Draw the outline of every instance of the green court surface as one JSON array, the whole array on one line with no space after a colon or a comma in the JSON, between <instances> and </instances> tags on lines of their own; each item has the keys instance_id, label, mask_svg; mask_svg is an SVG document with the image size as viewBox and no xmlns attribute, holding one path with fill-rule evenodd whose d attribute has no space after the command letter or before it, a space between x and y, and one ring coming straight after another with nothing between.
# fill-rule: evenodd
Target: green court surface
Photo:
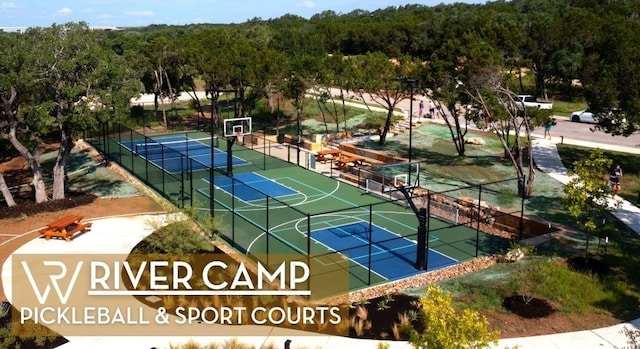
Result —
<instances>
[{"instance_id":1,"label":"green court surface","mask_svg":"<svg viewBox=\"0 0 640 349\"><path fill-rule=\"evenodd\" d=\"M354 290L415 275L482 256L496 253L507 248L510 241L477 231L473 223L465 226L434 217L429 218L427 270L415 269L418 219L403 199L395 201L349 184L237 144L232 145L232 155L246 161L244 165L232 167L233 176L229 177L225 167L212 170L188 170L199 168L191 163L198 160L184 157L186 171L172 173L153 163L133 153L123 145L144 140L144 136L129 130L96 139L91 142L144 182L180 207L192 206L201 218L213 217L218 234L237 250L263 260L276 255L291 255L295 259L313 258L314 263L325 268L320 274L325 276L336 270L348 271L349 289ZM252 178L257 176L263 179L259 184L244 183L233 178L245 178L247 174ZM203 140L208 134L200 132L189 132L186 137ZM208 142L223 151L227 151L227 142Z\"/></svg>"},{"instance_id":2,"label":"green court surface","mask_svg":"<svg viewBox=\"0 0 640 349\"><path fill-rule=\"evenodd\" d=\"M352 256L353 246L328 245L308 236L315 231L362 222L395 234L394 239L409 240L414 243L417 239L418 220L413 211L404 205L404 200L392 201L385 197L370 193L352 185L282 161L279 167L255 172L297 192L291 195L247 202L214 185L212 194L212 186L202 178L198 179L195 173L192 179L194 206L202 212L208 212L212 204L218 230L234 247L243 252L258 255L280 254L321 255L336 251L343 255ZM430 221L429 248L451 258L461 262L480 256L496 253L508 247L508 241L475 230L466 226L458 225L432 216ZM349 260L350 290L391 281L364 262ZM415 252L411 251L410 261L406 255L388 261L395 264L415 262ZM253 169L241 167L234 168L234 174ZM245 150L233 154L242 157L252 151ZM367 245L369 241L364 237L361 245ZM425 271L416 270L414 275Z\"/></svg>"}]
</instances>

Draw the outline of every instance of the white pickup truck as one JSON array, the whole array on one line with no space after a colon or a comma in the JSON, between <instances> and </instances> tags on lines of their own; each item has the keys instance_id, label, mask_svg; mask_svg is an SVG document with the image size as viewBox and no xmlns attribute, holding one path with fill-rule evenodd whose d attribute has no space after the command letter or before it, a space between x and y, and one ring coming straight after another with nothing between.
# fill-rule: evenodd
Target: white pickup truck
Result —
<instances>
[{"instance_id":1,"label":"white pickup truck","mask_svg":"<svg viewBox=\"0 0 640 349\"><path fill-rule=\"evenodd\" d=\"M518 109L523 110L523 106L525 107L529 107L541 109L545 109L549 110L552 109L552 103L548 102L538 102L535 96L531 95L526 95L522 94L517 96L515 102L518 107Z\"/></svg>"}]
</instances>

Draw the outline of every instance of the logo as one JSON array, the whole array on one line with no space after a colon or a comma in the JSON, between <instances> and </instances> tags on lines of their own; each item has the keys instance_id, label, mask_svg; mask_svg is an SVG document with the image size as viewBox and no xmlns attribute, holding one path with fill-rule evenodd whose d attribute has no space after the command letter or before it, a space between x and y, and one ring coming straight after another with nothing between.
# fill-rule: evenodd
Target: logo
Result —
<instances>
[{"instance_id":1,"label":"logo","mask_svg":"<svg viewBox=\"0 0 640 349\"><path fill-rule=\"evenodd\" d=\"M67 265L62 261L44 261L42 262L45 267L54 267L58 273L49 275L49 282L42 291L41 289L36 281L31 269L26 261L21 261L21 263L29 282L41 306L47 302L52 286L55 291L61 304L67 304L71 292L76 282L83 265L83 261L79 261L76 265L70 280L63 292L63 285L60 283L67 277L68 271Z\"/></svg>"},{"instance_id":2,"label":"logo","mask_svg":"<svg viewBox=\"0 0 640 349\"><path fill-rule=\"evenodd\" d=\"M343 333L347 328L348 309L338 301L348 292L349 266L345 259L325 255L300 259L299 255L279 255L259 256L254 260L238 255L210 254L180 255L66 254L42 256L34 254L12 255L12 304L18 311L12 312L15 334L29 321L36 325L43 325L41 336L52 330L64 335L90 335L99 325L104 335L157 335L159 328L167 335L209 335L219 329L221 335L241 334L247 331L243 325L265 325L328 334ZM335 261L345 264L336 267Z\"/></svg>"}]
</instances>

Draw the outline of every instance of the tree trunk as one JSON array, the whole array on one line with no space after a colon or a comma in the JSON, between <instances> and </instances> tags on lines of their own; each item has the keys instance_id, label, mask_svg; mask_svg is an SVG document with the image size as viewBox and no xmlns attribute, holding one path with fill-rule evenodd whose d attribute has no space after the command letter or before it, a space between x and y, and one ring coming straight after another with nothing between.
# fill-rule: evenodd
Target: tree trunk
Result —
<instances>
[{"instance_id":1,"label":"tree trunk","mask_svg":"<svg viewBox=\"0 0 640 349\"><path fill-rule=\"evenodd\" d=\"M53 185L53 200L60 200L65 198L65 173L66 163L70 153L73 147L73 142L72 140L65 130L61 126L61 141L59 151L53 169L54 180Z\"/></svg>"},{"instance_id":2,"label":"tree trunk","mask_svg":"<svg viewBox=\"0 0 640 349\"><path fill-rule=\"evenodd\" d=\"M320 97L316 97L316 101L319 109L321 113L322 118L325 130L325 133L327 134L329 133L328 126L324 109L323 110L322 104L320 100ZM337 131L339 131L338 129Z\"/></svg>"},{"instance_id":3,"label":"tree trunk","mask_svg":"<svg viewBox=\"0 0 640 349\"><path fill-rule=\"evenodd\" d=\"M455 105L448 106L449 110L454 110L451 114L454 124L453 126L444 111L440 113L450 132L451 137L456 149L458 156L464 157L466 152L465 145L465 141L466 129L464 132L461 128L459 120L458 110L455 109Z\"/></svg>"},{"instance_id":4,"label":"tree trunk","mask_svg":"<svg viewBox=\"0 0 640 349\"><path fill-rule=\"evenodd\" d=\"M276 110L276 106L275 95L273 92L273 85L271 81L267 81L266 85L264 90L266 98L269 111L273 115Z\"/></svg>"},{"instance_id":5,"label":"tree trunk","mask_svg":"<svg viewBox=\"0 0 640 349\"><path fill-rule=\"evenodd\" d=\"M344 90L341 88L340 88L341 108L344 124L345 136L347 136L347 111L346 107ZM336 117L338 114L338 112L336 112ZM339 128L339 126L336 127Z\"/></svg>"},{"instance_id":6,"label":"tree trunk","mask_svg":"<svg viewBox=\"0 0 640 349\"><path fill-rule=\"evenodd\" d=\"M5 181L2 173L0 173L0 191L2 194L8 207L12 207L16 205L16 204L8 187Z\"/></svg>"},{"instance_id":7,"label":"tree trunk","mask_svg":"<svg viewBox=\"0 0 640 349\"><path fill-rule=\"evenodd\" d=\"M533 191L535 179L535 166L533 156L533 152L531 144L532 144L531 140L529 135L529 145L527 149L528 163L529 171L528 175L525 189L523 198L528 198L533 195Z\"/></svg>"},{"instance_id":8,"label":"tree trunk","mask_svg":"<svg viewBox=\"0 0 640 349\"><path fill-rule=\"evenodd\" d=\"M42 178L40 165L37 157L26 148L16 137L18 123L16 117L17 110L14 105L14 103L17 97L15 86L11 86L9 99L2 98L4 113L8 119L8 133L4 133L0 132L0 138L7 139L12 145L26 160L32 170L33 176L32 182L35 193L36 204L47 201L46 188Z\"/></svg>"},{"instance_id":9,"label":"tree trunk","mask_svg":"<svg viewBox=\"0 0 640 349\"><path fill-rule=\"evenodd\" d=\"M393 115L393 108L389 108L385 124L380 134L379 145L384 145L386 141L386 137L390 128Z\"/></svg>"},{"instance_id":10,"label":"tree trunk","mask_svg":"<svg viewBox=\"0 0 640 349\"><path fill-rule=\"evenodd\" d=\"M176 94L172 87L168 74L166 70L163 70L164 75L167 82L168 94L168 96L170 100L171 108L174 113L174 116L177 117L178 115L177 110L175 106L175 101L177 98Z\"/></svg>"},{"instance_id":11,"label":"tree trunk","mask_svg":"<svg viewBox=\"0 0 640 349\"><path fill-rule=\"evenodd\" d=\"M32 171L33 175L32 182L35 194L35 199L36 203L41 203L48 200L46 193L46 187L43 180L41 169L38 159L23 145L19 141L15 136L16 132L15 126L11 126L9 134L6 137L17 151L26 159Z\"/></svg>"}]
</instances>

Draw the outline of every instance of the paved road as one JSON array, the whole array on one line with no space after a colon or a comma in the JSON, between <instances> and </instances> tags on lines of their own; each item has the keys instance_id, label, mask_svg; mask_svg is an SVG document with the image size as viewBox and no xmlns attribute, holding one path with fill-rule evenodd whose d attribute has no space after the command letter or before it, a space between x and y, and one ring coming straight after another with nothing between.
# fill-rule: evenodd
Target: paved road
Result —
<instances>
[{"instance_id":1,"label":"paved road","mask_svg":"<svg viewBox=\"0 0 640 349\"><path fill-rule=\"evenodd\" d=\"M595 125L583 123L577 123L569 121L568 118L557 117L557 125L551 130L552 136L557 137L563 136L565 138L596 143L635 148L640 150L640 133L637 133L628 137L618 136L612 136L601 131L596 131L594 132L590 130ZM533 133L542 135L544 129L540 128Z\"/></svg>"},{"instance_id":2,"label":"paved road","mask_svg":"<svg viewBox=\"0 0 640 349\"><path fill-rule=\"evenodd\" d=\"M601 131L591 131L594 125L583 123L576 123L572 122L566 117L561 117L557 116L557 124L552 130L552 136L584 142L589 142L620 147L627 147L640 150L640 132L628 137L618 136L612 136ZM415 116L418 112L420 98L427 100L429 98L416 94L414 96L413 106L411 106L408 98L403 100L398 104L398 108L402 108L405 112L409 112L410 108L413 108L413 113ZM377 106L377 103L373 100L369 94L363 94L362 97L355 98L356 101L363 99L371 106ZM535 135L543 136L544 130L542 127L538 127L533 133ZM331 88L332 95L339 96L339 89ZM355 95L352 92L351 96Z\"/></svg>"}]
</instances>

